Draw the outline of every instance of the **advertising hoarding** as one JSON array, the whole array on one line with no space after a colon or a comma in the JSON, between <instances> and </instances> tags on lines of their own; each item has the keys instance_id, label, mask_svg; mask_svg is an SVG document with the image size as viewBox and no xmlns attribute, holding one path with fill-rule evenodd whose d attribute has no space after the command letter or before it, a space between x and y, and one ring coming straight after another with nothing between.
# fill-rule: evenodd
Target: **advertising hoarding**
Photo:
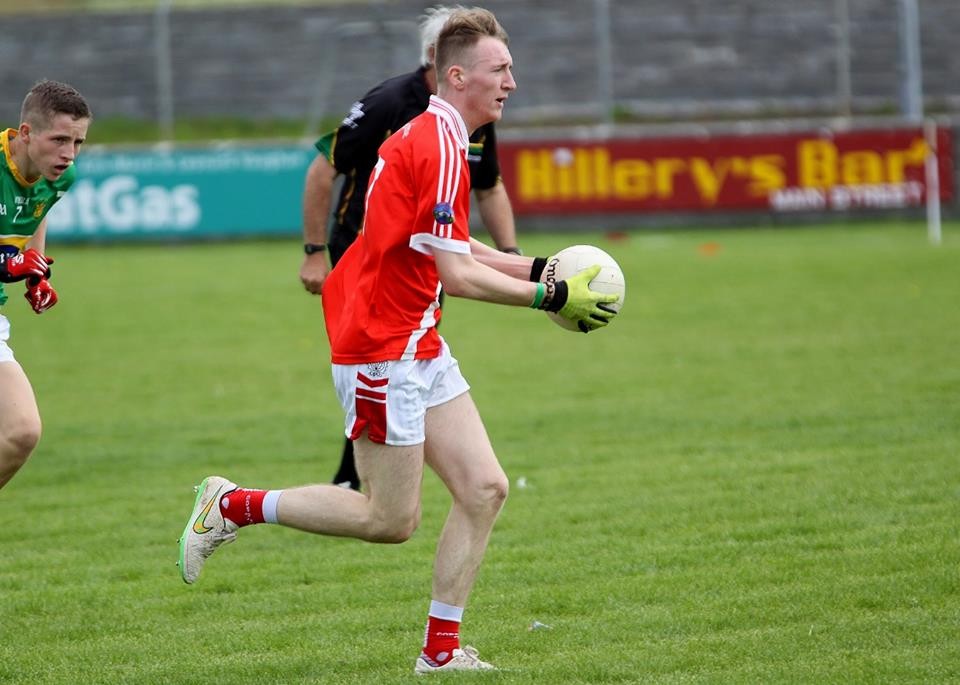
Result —
<instances>
[{"instance_id":1,"label":"advertising hoarding","mask_svg":"<svg viewBox=\"0 0 960 685\"><path fill-rule=\"evenodd\" d=\"M202 238L241 235L295 234L302 225L302 193L305 172L316 152L310 147L263 147L247 146L220 149L191 149L168 151L147 149L121 152L84 151L77 159L77 180L72 188L52 209L49 215L48 230L56 239L181 237Z\"/></svg>"},{"instance_id":2,"label":"advertising hoarding","mask_svg":"<svg viewBox=\"0 0 960 685\"><path fill-rule=\"evenodd\" d=\"M808 133L733 135L592 141L561 140L500 143L501 171L516 214L626 213L668 211L701 212L754 209L781 212L901 208L922 206L925 199L925 161L929 151L922 128ZM937 134L940 197L943 202L953 199L952 130L940 127Z\"/></svg>"}]
</instances>

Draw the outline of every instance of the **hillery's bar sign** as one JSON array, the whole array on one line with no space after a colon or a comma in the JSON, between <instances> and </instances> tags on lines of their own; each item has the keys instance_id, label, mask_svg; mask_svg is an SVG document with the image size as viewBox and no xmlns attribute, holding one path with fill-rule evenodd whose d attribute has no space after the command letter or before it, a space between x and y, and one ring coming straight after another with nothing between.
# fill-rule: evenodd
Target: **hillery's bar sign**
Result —
<instances>
[{"instance_id":1,"label":"hillery's bar sign","mask_svg":"<svg viewBox=\"0 0 960 685\"><path fill-rule=\"evenodd\" d=\"M884 209L923 206L926 193L926 161L931 149L921 128L855 131L661 138L612 139L603 141L563 140L499 143L502 173L516 214L635 213L639 211L705 211L754 209L779 212L829 210ZM953 198L952 131L941 127L935 134L941 201Z\"/></svg>"}]
</instances>

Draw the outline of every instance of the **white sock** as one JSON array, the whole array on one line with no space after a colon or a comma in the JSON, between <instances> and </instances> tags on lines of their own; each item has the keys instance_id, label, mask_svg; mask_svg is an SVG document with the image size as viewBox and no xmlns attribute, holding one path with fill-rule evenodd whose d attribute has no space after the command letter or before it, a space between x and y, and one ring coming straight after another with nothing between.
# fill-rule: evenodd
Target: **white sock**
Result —
<instances>
[{"instance_id":1,"label":"white sock","mask_svg":"<svg viewBox=\"0 0 960 685\"><path fill-rule=\"evenodd\" d=\"M262 509L264 522L274 524L278 523L277 516L277 512L278 502L283 490L269 490L264 497L262 504Z\"/></svg>"},{"instance_id":2,"label":"white sock","mask_svg":"<svg viewBox=\"0 0 960 685\"><path fill-rule=\"evenodd\" d=\"M432 617L451 621L462 622L464 608L450 605L434 600L432 600L429 608L428 615Z\"/></svg>"}]
</instances>

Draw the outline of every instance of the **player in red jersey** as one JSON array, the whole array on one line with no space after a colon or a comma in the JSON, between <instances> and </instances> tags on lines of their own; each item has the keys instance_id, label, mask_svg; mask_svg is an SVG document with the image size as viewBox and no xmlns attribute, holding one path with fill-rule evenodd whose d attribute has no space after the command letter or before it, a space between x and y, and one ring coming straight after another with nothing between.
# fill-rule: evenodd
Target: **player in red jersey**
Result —
<instances>
[{"instance_id":1,"label":"player in red jersey","mask_svg":"<svg viewBox=\"0 0 960 685\"><path fill-rule=\"evenodd\" d=\"M471 647L460 647L459 624L495 521L507 495L508 484L455 358L435 328L440 315L438 296L441 287L451 296L558 311L572 319L592 318L594 328L605 325L613 314L602 306L618 298L589 290L587 284L600 271L598 266L551 286L531 280L538 264L532 258L498 252L469 237L467 156L469 132L488 122L499 120L505 100L516 87L505 33L489 11L476 9L455 11L442 30L437 42L438 96L432 96L428 108L384 142L368 188L363 230L327 279L323 289L325 323L330 340L335 387L346 414L345 433L355 441L356 462L367 491L363 493L327 484L268 491L240 488L223 477L210 476L200 484L193 511L181 537L180 564L184 581L193 583L210 554L246 524L268 522L321 534L353 537L373 542L398 543L407 540L419 525L421 481L425 464L435 471L452 495L453 503L438 542L425 640L415 664L415 673L492 669Z\"/></svg>"},{"instance_id":2,"label":"player in red jersey","mask_svg":"<svg viewBox=\"0 0 960 685\"><path fill-rule=\"evenodd\" d=\"M437 5L426 10L420 20L421 64L416 71L388 79L371 90L351 106L350 111L337 128L324 135L314 144L318 151L306 174L303 198L305 257L298 273L307 291L319 295L327 275L359 233L362 225L368 181L377 162L379 147L389 136L427 108L431 94L436 92L435 44L440 31L455 8ZM494 122L489 122L470 134L470 183L477 212L498 250L520 254L511 204L501 177ZM339 466L331 482L359 490L361 483L355 467L352 440L345 439ZM339 174L343 179L332 214L330 205L334 181Z\"/></svg>"}]
</instances>

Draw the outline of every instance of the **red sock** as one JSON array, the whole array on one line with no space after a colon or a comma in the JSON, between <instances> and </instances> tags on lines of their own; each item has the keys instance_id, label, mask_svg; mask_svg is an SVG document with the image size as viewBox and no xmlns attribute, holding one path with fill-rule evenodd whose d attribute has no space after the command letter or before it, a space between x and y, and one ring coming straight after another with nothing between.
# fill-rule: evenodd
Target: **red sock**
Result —
<instances>
[{"instance_id":1,"label":"red sock","mask_svg":"<svg viewBox=\"0 0 960 685\"><path fill-rule=\"evenodd\" d=\"M422 652L427 658L439 666L447 662L452 656L453 650L460 647L459 638L459 622L428 616L424 646Z\"/></svg>"},{"instance_id":2,"label":"red sock","mask_svg":"<svg viewBox=\"0 0 960 685\"><path fill-rule=\"evenodd\" d=\"M219 504L222 515L240 527L264 522L263 509L263 500L268 491L238 488L222 497Z\"/></svg>"}]
</instances>

